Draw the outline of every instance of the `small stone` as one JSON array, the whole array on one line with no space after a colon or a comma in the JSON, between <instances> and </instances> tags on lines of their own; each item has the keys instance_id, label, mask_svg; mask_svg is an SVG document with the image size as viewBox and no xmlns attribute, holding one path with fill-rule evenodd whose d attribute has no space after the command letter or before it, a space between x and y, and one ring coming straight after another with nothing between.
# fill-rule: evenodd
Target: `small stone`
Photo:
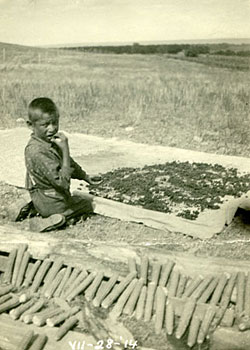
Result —
<instances>
[{"instance_id":1,"label":"small stone","mask_svg":"<svg viewBox=\"0 0 250 350\"><path fill-rule=\"evenodd\" d=\"M194 141L199 143L202 142L202 138L198 136L194 136L193 139Z\"/></svg>"},{"instance_id":2,"label":"small stone","mask_svg":"<svg viewBox=\"0 0 250 350\"><path fill-rule=\"evenodd\" d=\"M128 127L127 128L126 126L125 131L130 132L134 130L134 127L130 126Z\"/></svg>"},{"instance_id":3,"label":"small stone","mask_svg":"<svg viewBox=\"0 0 250 350\"><path fill-rule=\"evenodd\" d=\"M20 118L16 119L16 121L18 124L22 124L26 122L25 121L24 118Z\"/></svg>"}]
</instances>

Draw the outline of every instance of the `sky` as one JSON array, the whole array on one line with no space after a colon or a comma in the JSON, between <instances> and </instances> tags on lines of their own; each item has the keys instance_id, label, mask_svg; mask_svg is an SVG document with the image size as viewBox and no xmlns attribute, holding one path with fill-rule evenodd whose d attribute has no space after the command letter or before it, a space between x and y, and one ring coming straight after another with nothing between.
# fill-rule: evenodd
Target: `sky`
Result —
<instances>
[{"instance_id":1,"label":"sky","mask_svg":"<svg viewBox=\"0 0 250 350\"><path fill-rule=\"evenodd\" d=\"M235 38L250 38L250 0L0 0L0 42L14 43L33 46L80 43L129 42L185 40Z\"/></svg>"}]
</instances>

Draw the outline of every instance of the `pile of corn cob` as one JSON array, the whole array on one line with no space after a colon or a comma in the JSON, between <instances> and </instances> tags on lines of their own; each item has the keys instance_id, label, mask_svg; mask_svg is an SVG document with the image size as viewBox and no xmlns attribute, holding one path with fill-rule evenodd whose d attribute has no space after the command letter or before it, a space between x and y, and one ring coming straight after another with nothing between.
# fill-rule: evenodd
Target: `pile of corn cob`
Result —
<instances>
[{"instance_id":1,"label":"pile of corn cob","mask_svg":"<svg viewBox=\"0 0 250 350\"><path fill-rule=\"evenodd\" d=\"M61 257L53 261L49 259L37 260L32 264L27 245L23 244L10 252L5 271L0 277L0 313L8 311L11 318L19 319L28 324L33 322L36 326L42 326L46 324L51 327L58 326L55 340L60 340L67 332L78 324L84 309L73 304L75 299L78 295L84 295L86 302L94 307L101 307L109 310L109 318L115 320L123 315L134 317L138 320L154 322L156 334L164 332L179 339L186 335L188 347L193 347L196 343L202 344L212 331L219 325L232 326L235 321L240 331L250 329L250 272L247 276L242 272L212 276L197 276L191 278L182 274L176 267L174 262L170 260L163 265L156 262L151 263L147 257L143 256L139 262L131 258L128 262L128 275L121 279L117 273L109 277L105 276L103 272L92 272L82 268L65 265ZM32 342L34 335L29 332L23 339L23 345L18 349L42 349L46 341L46 336L36 337L36 341ZM97 325L90 324L92 328L98 331ZM33 347L28 347L31 342Z\"/></svg>"},{"instance_id":2,"label":"pile of corn cob","mask_svg":"<svg viewBox=\"0 0 250 350\"><path fill-rule=\"evenodd\" d=\"M250 329L250 272L246 275L242 272L234 273L230 274L226 273L214 276L208 275L204 277L199 275L191 278L182 274L176 267L174 262L170 260L163 265L156 263L150 264L147 257L142 257L139 270L134 260L129 261L130 273L130 281L128 286L120 296L110 314L111 317L118 318L121 314L134 315L138 320L143 318L146 322L152 320L155 326L155 332L158 334L165 331L169 336L175 336L178 340L185 335L187 339L187 344L190 348L197 344L202 344L208 338L210 333L219 325L230 327L236 324L240 331Z\"/></svg>"}]
</instances>

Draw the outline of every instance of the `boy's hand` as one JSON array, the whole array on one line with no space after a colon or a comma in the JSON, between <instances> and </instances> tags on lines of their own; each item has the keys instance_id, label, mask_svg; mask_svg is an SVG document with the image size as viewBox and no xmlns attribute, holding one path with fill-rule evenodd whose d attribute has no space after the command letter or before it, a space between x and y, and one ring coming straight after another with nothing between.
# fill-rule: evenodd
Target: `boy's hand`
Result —
<instances>
[{"instance_id":1,"label":"boy's hand","mask_svg":"<svg viewBox=\"0 0 250 350\"><path fill-rule=\"evenodd\" d=\"M68 139L65 134L61 133L63 132L59 132L55 134L51 140L51 142L55 143L62 151L67 150L68 150L69 146L68 145Z\"/></svg>"},{"instance_id":2,"label":"boy's hand","mask_svg":"<svg viewBox=\"0 0 250 350\"><path fill-rule=\"evenodd\" d=\"M102 177L99 175L87 175L85 181L89 183L91 185L97 185L101 183L102 181Z\"/></svg>"}]
</instances>

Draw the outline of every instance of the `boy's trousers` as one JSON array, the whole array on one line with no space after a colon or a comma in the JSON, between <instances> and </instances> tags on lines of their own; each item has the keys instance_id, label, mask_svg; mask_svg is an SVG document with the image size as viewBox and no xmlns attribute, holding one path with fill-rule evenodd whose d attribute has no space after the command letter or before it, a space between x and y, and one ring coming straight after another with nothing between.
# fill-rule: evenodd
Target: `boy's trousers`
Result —
<instances>
[{"instance_id":1,"label":"boy's trousers","mask_svg":"<svg viewBox=\"0 0 250 350\"><path fill-rule=\"evenodd\" d=\"M69 192L68 196L60 193L53 189L44 190L36 189L29 192L35 208L40 215L45 218L51 215L56 214L63 214L67 220L80 216L93 213L93 207L91 201L87 199L75 195L71 196Z\"/></svg>"}]
</instances>

